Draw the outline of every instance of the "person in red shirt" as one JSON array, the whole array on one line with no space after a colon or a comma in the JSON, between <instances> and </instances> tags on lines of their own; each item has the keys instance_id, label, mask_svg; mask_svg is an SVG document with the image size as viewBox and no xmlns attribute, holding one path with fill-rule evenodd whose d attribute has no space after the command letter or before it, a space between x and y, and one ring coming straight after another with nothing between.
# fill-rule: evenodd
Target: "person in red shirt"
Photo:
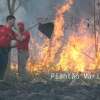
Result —
<instances>
[{"instance_id":1,"label":"person in red shirt","mask_svg":"<svg viewBox=\"0 0 100 100\"><path fill-rule=\"evenodd\" d=\"M10 50L13 45L14 47L16 43L14 40L12 43L12 41L14 38L14 32L12 30L13 25L14 26L16 18L14 17L16 16L10 15L9 16L8 15L6 19L7 23L5 25L1 25L0 28L0 80L3 80L4 78L5 73L8 63L8 57Z\"/></svg>"},{"instance_id":2,"label":"person in red shirt","mask_svg":"<svg viewBox=\"0 0 100 100\"><path fill-rule=\"evenodd\" d=\"M29 55L29 47L28 49L30 38L30 32L27 31L26 32L25 27L23 22L19 22L17 25L19 31L20 37L17 43L18 57L18 68L19 78L23 81L27 81L28 77L27 70L26 71L26 66Z\"/></svg>"}]
</instances>

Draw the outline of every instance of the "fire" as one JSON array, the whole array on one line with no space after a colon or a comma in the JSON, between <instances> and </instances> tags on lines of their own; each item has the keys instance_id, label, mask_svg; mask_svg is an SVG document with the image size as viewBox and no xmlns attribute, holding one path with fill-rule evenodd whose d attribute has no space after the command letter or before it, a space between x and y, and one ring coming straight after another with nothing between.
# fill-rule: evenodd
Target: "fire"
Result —
<instances>
[{"instance_id":1,"label":"fire","mask_svg":"<svg viewBox=\"0 0 100 100\"><path fill-rule=\"evenodd\" d=\"M58 10L57 8L57 11L54 23L55 27L54 26L54 31L52 39L50 42L51 42L50 47L50 62L54 62L56 60L54 60L56 55L58 51L62 46L63 42L62 44L62 39L64 35L64 13L69 11L71 7L74 3L74 0L68 0L68 1L64 3L61 7L60 6Z\"/></svg>"},{"instance_id":2,"label":"fire","mask_svg":"<svg viewBox=\"0 0 100 100\"><path fill-rule=\"evenodd\" d=\"M62 52L60 56L60 60L58 64L58 66L64 67L63 66L65 67L61 69L64 69L66 71L83 72L87 70L87 67L89 70L89 66L94 69L93 65L91 65L95 62L93 60L95 55L89 53L93 52L92 53L94 52L93 48L94 49L93 47L95 42L93 40L95 39L89 34L88 33L87 28L86 30L84 25L84 27L84 29L81 29L82 28L83 28L82 26L81 28L79 26L79 28L77 32L71 34L71 37L70 35L69 39L64 46ZM81 26L84 24L80 23L80 26Z\"/></svg>"},{"instance_id":3,"label":"fire","mask_svg":"<svg viewBox=\"0 0 100 100\"><path fill-rule=\"evenodd\" d=\"M14 71L18 70L18 65L14 63L11 63L11 70Z\"/></svg>"},{"instance_id":4,"label":"fire","mask_svg":"<svg viewBox=\"0 0 100 100\"><path fill-rule=\"evenodd\" d=\"M43 43L40 46L32 37L30 47L30 57L27 63L27 68L30 73L34 73L49 72L58 72L60 71L65 72L69 71L74 72L85 72L90 71L88 72L93 72L97 70L100 70L100 34L98 33L97 39L98 49L97 47L98 51L96 53L95 50L95 38L94 33L92 33L84 23L84 19L81 19L81 20L77 28L77 29L71 31L69 36L67 40L65 36L64 35L64 23L65 25L64 16L65 12L68 12L75 1L73 0L67 0L64 4L57 9L57 11L54 22L54 31L51 39L50 40L45 38Z\"/></svg>"}]
</instances>

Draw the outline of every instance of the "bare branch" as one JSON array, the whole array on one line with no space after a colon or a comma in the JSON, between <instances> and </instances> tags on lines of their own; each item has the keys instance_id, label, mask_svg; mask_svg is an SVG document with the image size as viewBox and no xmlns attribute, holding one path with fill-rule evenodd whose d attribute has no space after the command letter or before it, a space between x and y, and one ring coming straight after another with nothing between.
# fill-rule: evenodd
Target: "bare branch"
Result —
<instances>
[{"instance_id":1,"label":"bare branch","mask_svg":"<svg viewBox=\"0 0 100 100\"><path fill-rule=\"evenodd\" d=\"M14 13L15 8L16 0L12 0L11 2L11 0L7 0L7 3L9 14L13 15Z\"/></svg>"},{"instance_id":2,"label":"bare branch","mask_svg":"<svg viewBox=\"0 0 100 100\"><path fill-rule=\"evenodd\" d=\"M12 12L12 16L15 12L15 8L16 0L12 0L11 10Z\"/></svg>"},{"instance_id":3,"label":"bare branch","mask_svg":"<svg viewBox=\"0 0 100 100\"><path fill-rule=\"evenodd\" d=\"M18 5L15 9L15 11L13 12L15 12L20 8L24 1L24 0L23 1L21 0Z\"/></svg>"},{"instance_id":4,"label":"bare branch","mask_svg":"<svg viewBox=\"0 0 100 100\"><path fill-rule=\"evenodd\" d=\"M12 0L7 0L7 3L9 14L12 14L10 2Z\"/></svg>"},{"instance_id":5,"label":"bare branch","mask_svg":"<svg viewBox=\"0 0 100 100\"><path fill-rule=\"evenodd\" d=\"M14 12L15 12L20 8L21 4L20 2L16 8L15 8Z\"/></svg>"},{"instance_id":6,"label":"bare branch","mask_svg":"<svg viewBox=\"0 0 100 100\"><path fill-rule=\"evenodd\" d=\"M35 28L38 24L37 22L36 24L34 24L27 28L26 30L29 31Z\"/></svg>"}]
</instances>

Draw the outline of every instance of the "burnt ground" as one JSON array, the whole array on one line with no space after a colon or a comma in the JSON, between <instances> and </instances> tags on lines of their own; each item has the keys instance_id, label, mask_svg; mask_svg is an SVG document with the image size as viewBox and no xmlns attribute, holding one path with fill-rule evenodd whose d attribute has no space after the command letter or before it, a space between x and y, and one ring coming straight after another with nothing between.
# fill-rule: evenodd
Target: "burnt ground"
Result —
<instances>
[{"instance_id":1,"label":"burnt ground","mask_svg":"<svg viewBox=\"0 0 100 100\"><path fill-rule=\"evenodd\" d=\"M62 80L58 81L53 80L39 81L34 81L34 80L30 82L20 82L16 81L10 82L0 82L0 100L100 100L100 85L98 84L81 84L84 82L76 82L60 81ZM75 83L79 83L80 84L75 84Z\"/></svg>"}]
</instances>

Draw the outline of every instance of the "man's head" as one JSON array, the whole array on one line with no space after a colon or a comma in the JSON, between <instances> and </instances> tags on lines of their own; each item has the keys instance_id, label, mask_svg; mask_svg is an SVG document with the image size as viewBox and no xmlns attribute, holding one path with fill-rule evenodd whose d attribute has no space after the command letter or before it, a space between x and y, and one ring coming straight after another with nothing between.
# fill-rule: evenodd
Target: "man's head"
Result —
<instances>
[{"instance_id":1,"label":"man's head","mask_svg":"<svg viewBox=\"0 0 100 100\"><path fill-rule=\"evenodd\" d=\"M14 26L16 18L14 18L16 17L12 15L8 15L6 18L7 23L10 27Z\"/></svg>"},{"instance_id":2,"label":"man's head","mask_svg":"<svg viewBox=\"0 0 100 100\"><path fill-rule=\"evenodd\" d=\"M20 32L24 32L25 30L25 26L23 22L18 22L17 24Z\"/></svg>"}]
</instances>

